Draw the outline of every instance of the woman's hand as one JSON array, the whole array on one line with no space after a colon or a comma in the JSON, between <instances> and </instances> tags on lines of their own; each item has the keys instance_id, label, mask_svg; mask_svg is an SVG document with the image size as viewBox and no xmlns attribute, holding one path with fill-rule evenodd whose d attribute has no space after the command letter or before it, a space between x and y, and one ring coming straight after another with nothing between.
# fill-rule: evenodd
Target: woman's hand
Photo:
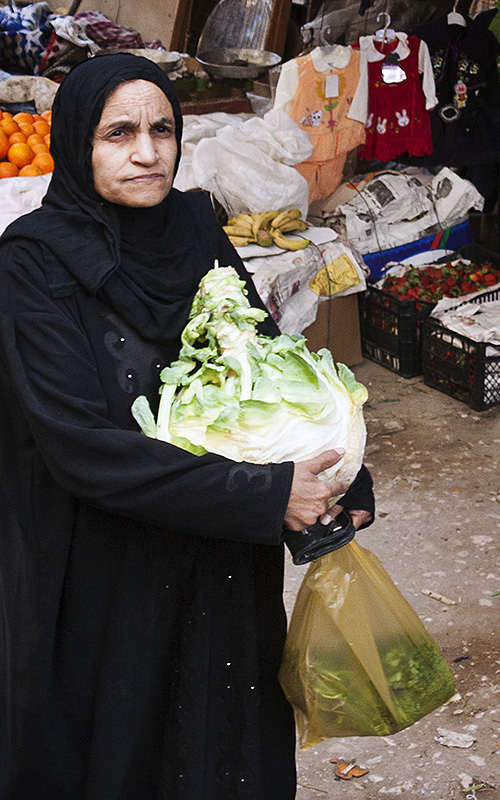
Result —
<instances>
[{"instance_id":1,"label":"woman's hand","mask_svg":"<svg viewBox=\"0 0 500 800\"><path fill-rule=\"evenodd\" d=\"M362 525L367 524L372 521L373 517L372 513L370 511L347 508L346 510L350 514L355 529L358 530ZM323 524L327 524L333 520L344 508L343 506L336 504L329 509L327 513L323 515L321 521Z\"/></svg>"},{"instance_id":2,"label":"woman's hand","mask_svg":"<svg viewBox=\"0 0 500 800\"><path fill-rule=\"evenodd\" d=\"M329 498L343 495L347 491L349 483L337 481L326 481L318 478L318 474L340 461L345 451L339 448L339 450L328 450L314 458L295 464L294 474L289 501L284 521L285 528L295 531L299 531L315 523L317 519L327 512Z\"/></svg>"}]
</instances>

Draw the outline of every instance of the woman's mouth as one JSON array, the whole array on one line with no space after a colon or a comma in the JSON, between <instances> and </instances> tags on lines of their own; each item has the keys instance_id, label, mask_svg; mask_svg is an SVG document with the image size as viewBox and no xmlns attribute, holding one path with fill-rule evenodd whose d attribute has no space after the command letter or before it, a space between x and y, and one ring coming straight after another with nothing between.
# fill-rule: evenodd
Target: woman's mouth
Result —
<instances>
[{"instance_id":1,"label":"woman's mouth","mask_svg":"<svg viewBox=\"0 0 500 800\"><path fill-rule=\"evenodd\" d=\"M153 183L160 181L164 179L164 175L161 173L147 173L128 178L126 181L129 182L144 184Z\"/></svg>"}]
</instances>

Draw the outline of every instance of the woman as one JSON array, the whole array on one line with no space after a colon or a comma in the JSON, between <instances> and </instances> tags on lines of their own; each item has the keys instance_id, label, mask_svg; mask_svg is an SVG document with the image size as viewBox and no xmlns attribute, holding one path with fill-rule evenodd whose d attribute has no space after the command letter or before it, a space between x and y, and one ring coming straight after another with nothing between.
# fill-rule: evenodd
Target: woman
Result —
<instances>
[{"instance_id":1,"label":"woman","mask_svg":"<svg viewBox=\"0 0 500 800\"><path fill-rule=\"evenodd\" d=\"M295 794L293 717L276 681L286 624L282 602L283 528L300 530L326 511L328 498L347 487L318 480L317 473L341 457L334 450L308 462L265 465L236 464L216 455L198 457L140 434L129 407L139 393L157 401L159 371L178 356L180 339L199 280L218 258L221 265L233 265L247 281L251 304L263 305L202 192L183 194L171 188L180 155L182 120L179 104L168 78L150 61L122 54L86 61L71 72L58 91L53 110L52 137L55 170L42 208L12 224L0 241L1 319L0 355L1 475L0 491L2 655L1 776L4 800L278 800L291 800ZM342 502L352 507L357 526L369 521L372 502L369 476L364 470ZM278 333L270 318L261 326L262 333Z\"/></svg>"}]
</instances>

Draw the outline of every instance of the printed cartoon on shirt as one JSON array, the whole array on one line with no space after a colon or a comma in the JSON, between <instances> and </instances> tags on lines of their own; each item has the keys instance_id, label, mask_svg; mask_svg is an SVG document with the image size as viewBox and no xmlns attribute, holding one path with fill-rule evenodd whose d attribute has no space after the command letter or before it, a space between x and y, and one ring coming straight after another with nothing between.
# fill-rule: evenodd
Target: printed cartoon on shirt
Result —
<instances>
[{"instance_id":1,"label":"printed cartoon on shirt","mask_svg":"<svg viewBox=\"0 0 500 800\"><path fill-rule=\"evenodd\" d=\"M301 117L299 123L305 127L319 127L325 124L331 131L336 126L337 122L333 116L333 112L339 104L340 99L346 88L346 80L344 74L338 74L338 96L335 98L327 98L325 90L326 84L325 80L320 78L316 85L318 97L325 102L322 108L313 109L307 108L307 114ZM352 98L348 98L348 106L352 102Z\"/></svg>"},{"instance_id":2,"label":"printed cartoon on shirt","mask_svg":"<svg viewBox=\"0 0 500 800\"><path fill-rule=\"evenodd\" d=\"M468 99L468 91L469 85L476 86L476 80L474 80L478 74L480 68L478 63L464 55L461 55L458 61L457 68L457 80L453 87L453 99L455 107L460 109L466 107ZM436 53L431 56L435 80L439 84L445 63L443 50L439 49Z\"/></svg>"},{"instance_id":3,"label":"printed cartoon on shirt","mask_svg":"<svg viewBox=\"0 0 500 800\"><path fill-rule=\"evenodd\" d=\"M308 114L304 116L300 119L300 123L304 126L319 127L321 124L323 113L321 109L311 111L308 107Z\"/></svg>"}]
</instances>

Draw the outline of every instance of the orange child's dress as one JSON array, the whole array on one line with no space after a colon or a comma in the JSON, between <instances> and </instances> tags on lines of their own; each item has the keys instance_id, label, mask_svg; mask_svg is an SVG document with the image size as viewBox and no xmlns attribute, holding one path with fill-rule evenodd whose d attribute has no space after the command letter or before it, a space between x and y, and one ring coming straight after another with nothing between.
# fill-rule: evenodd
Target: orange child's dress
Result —
<instances>
[{"instance_id":1,"label":"orange child's dress","mask_svg":"<svg viewBox=\"0 0 500 800\"><path fill-rule=\"evenodd\" d=\"M336 45L328 48L317 48L310 53L287 62L283 65L276 89L274 108L282 109L308 133L313 145L313 152L309 159L295 166L309 184L309 202L327 197L340 185L347 154L365 141L365 126L367 115L367 63L364 54L348 46Z\"/></svg>"}]
</instances>

